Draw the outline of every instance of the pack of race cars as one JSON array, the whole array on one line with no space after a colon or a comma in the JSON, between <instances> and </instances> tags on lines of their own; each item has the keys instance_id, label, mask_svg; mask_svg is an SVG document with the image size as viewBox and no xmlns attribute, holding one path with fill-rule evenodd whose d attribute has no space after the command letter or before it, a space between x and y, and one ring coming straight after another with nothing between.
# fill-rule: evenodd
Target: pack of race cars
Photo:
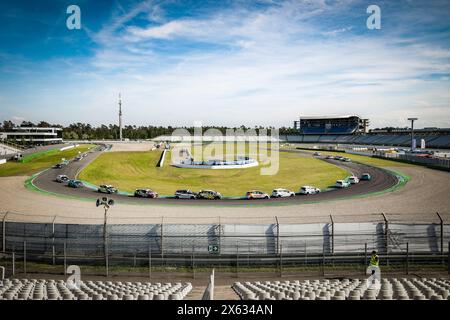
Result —
<instances>
[{"instance_id":1,"label":"pack of race cars","mask_svg":"<svg viewBox=\"0 0 450 320\"><path fill-rule=\"evenodd\" d=\"M244 198L249 200L262 199L278 198L293 197L299 195L311 195L323 192L319 188L312 186L302 186L297 193L291 190L282 188L273 189L270 195L264 191L258 190L253 190L249 191L245 194ZM178 199L195 199L218 200L222 199L223 197L219 192L212 190L200 190L199 192L195 192L189 189L179 189L174 193L173 198ZM336 188L346 188L353 184L357 184L362 180L366 181L371 179L370 174L365 173L360 176L362 177L351 176L344 180L337 180L334 186ZM65 175L58 175L55 180L56 182L63 183L67 183L67 186L73 188L81 188L85 186L82 181L74 179L70 179ZM154 190L146 188L142 188L140 189L136 189L133 194L134 197L155 199L159 197L159 194ZM118 189L111 185L100 185L97 189L98 193L115 194L119 193Z\"/></svg>"},{"instance_id":2,"label":"pack of race cars","mask_svg":"<svg viewBox=\"0 0 450 320\"><path fill-rule=\"evenodd\" d=\"M319 188L312 186L302 186L297 193L291 190L283 188L279 188L273 189L271 195L261 190L251 190L247 192L243 198L249 200L293 197L299 195L313 195L322 192ZM198 192L194 192L189 189L179 189L174 193L173 198L178 199L195 199L218 200L222 199L223 197L219 192L212 190L201 190ZM371 180L372 176L368 173L364 173L359 177L353 175L344 180L337 180L333 187L336 188L346 188L361 181L366 181ZM75 179L71 179L66 175L60 174L54 180L59 183L67 183L67 186L73 188L82 188L85 186L83 182ZM134 197L155 199L159 197L157 192L148 188L143 188L139 189L136 189L133 194ZM97 192L108 194L115 194L119 193L119 190L113 186L104 184L97 187ZM326 159L338 160L347 162L351 161L351 159L339 156L326 156ZM55 169L60 169L67 165L70 161L64 161L52 167ZM87 154L80 154L75 159L75 161L79 161L84 158ZM314 156L320 156L320 153L315 153Z\"/></svg>"}]
</instances>

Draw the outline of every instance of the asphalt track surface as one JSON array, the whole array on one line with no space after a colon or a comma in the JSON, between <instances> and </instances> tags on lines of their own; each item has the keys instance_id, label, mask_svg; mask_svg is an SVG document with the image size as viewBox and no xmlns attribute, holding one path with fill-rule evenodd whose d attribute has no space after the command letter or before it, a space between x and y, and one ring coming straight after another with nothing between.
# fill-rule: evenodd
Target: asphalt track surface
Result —
<instances>
[{"instance_id":1,"label":"asphalt track surface","mask_svg":"<svg viewBox=\"0 0 450 320\"><path fill-rule=\"evenodd\" d=\"M176 199L171 197L165 198L150 199L146 198L137 198L130 196L118 194L106 195L115 200L119 200L123 203L156 204L197 205L215 205L239 206L244 205L271 203L288 204L296 204L327 201L365 195L386 190L394 186L398 183L398 178L394 175L382 169L353 162L344 162L337 160L330 160L319 157L325 161L338 166L359 177L364 173L369 173L373 178L369 181L362 181L347 188L337 189L313 195L296 195L295 197L252 200L242 199L205 200L193 199ZM96 199L104 195L92 189L86 187L82 188L70 188L64 183L59 183L55 181L56 176L62 174L66 175L71 179L75 179L81 170L90 164L101 152L96 149L86 157L79 161L71 160L68 165L60 169L49 169L41 173L33 180L33 184L38 188L42 190L70 197L90 199Z\"/></svg>"}]
</instances>

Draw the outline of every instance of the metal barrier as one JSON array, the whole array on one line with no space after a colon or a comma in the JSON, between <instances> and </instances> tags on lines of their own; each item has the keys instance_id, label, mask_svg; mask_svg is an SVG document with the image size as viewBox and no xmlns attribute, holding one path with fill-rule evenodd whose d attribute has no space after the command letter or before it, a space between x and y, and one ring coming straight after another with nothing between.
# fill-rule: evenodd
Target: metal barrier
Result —
<instances>
[{"instance_id":1,"label":"metal barrier","mask_svg":"<svg viewBox=\"0 0 450 320\"><path fill-rule=\"evenodd\" d=\"M219 219L218 223L199 223L185 224L169 223L163 218L160 223L146 224L105 224L92 224L77 224L57 223L58 217L53 218L47 223L29 223L10 221L11 213L5 213L1 219L0 235L2 251L21 251L25 241L29 243L28 251L38 253L53 253L62 250L63 244L67 244L67 249L86 256L104 254L106 249L110 255L132 252L141 253L151 251L158 254L198 254L209 253L212 249L223 254L279 254L282 246L284 254L292 254L322 252L329 254L358 251L362 250L365 242L369 248L382 252L401 252L406 250L400 244L408 242L412 251L421 252L442 253L446 242L450 239L450 225L446 223L448 215L437 213L426 217L407 215L381 214L366 217L340 216L312 217L317 221L309 222L285 218L261 219L261 224L239 223L224 223L225 218ZM355 222L358 217L361 222Z\"/></svg>"},{"instance_id":2,"label":"metal barrier","mask_svg":"<svg viewBox=\"0 0 450 320\"><path fill-rule=\"evenodd\" d=\"M305 254L288 254L251 256L247 255L210 255L178 254L168 255L154 254L150 252L146 255L129 253L125 255L107 255L107 263L105 263L105 256L100 255L90 256L77 255L67 251L57 252L56 257L49 254L39 254L28 252L25 245L23 251L9 252L2 255L0 262L7 270L8 275L13 276L19 273L25 275L32 273L65 274L69 265L78 265L84 274L108 276L112 274L116 275L153 277L157 274L175 273L194 278L200 273L208 272L212 268L219 274L227 274L236 277L247 277L254 274L267 273L280 277L298 274L307 271L311 271L322 276L333 273L338 270L365 274L370 255L370 251L335 254L328 254L324 252ZM379 254L380 266L384 274L388 271L399 272L406 274L417 271L426 270L438 270L442 273L446 271L450 260L448 251L443 254L435 254L419 252L409 252L408 244L404 244L405 252L393 254Z\"/></svg>"},{"instance_id":3,"label":"metal barrier","mask_svg":"<svg viewBox=\"0 0 450 320\"><path fill-rule=\"evenodd\" d=\"M424 164L424 165L440 167L446 168L450 169L450 159L438 158L431 158L419 157L412 155L406 155L400 154L399 156L398 154L398 159L405 160L415 163Z\"/></svg>"},{"instance_id":4,"label":"metal barrier","mask_svg":"<svg viewBox=\"0 0 450 320\"><path fill-rule=\"evenodd\" d=\"M403 265L407 269L418 264L444 265L449 262L444 247L450 240L450 225L446 223L448 215L437 213L428 216L418 215L377 214L361 218L358 223L355 216L314 216L315 222L307 222L297 219L277 218L262 220L262 224L242 224L222 223L227 219L219 218L218 223L202 224L181 224L162 222L154 224L107 224L105 237L104 224L73 224L57 223L58 216L47 223L28 223L9 221L14 215L7 213L0 216L1 222L0 235L2 239L2 252L8 256L9 270L15 270L17 264L24 274L38 265L58 266L72 264L87 265L102 269L101 274L126 266L138 269L147 268L150 275L153 271L170 267L192 270L195 278L195 270L216 266L220 269L242 270L254 268L271 268L282 274L288 270L313 266L339 265L343 266L348 264L367 265L367 252L377 250L386 266Z\"/></svg>"}]
</instances>

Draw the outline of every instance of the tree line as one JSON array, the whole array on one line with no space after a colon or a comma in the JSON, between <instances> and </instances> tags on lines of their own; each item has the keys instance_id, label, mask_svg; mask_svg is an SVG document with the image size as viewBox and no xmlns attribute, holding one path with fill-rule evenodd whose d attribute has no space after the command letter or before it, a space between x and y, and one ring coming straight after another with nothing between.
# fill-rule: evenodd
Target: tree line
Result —
<instances>
[{"instance_id":1,"label":"tree line","mask_svg":"<svg viewBox=\"0 0 450 320\"><path fill-rule=\"evenodd\" d=\"M114 124L95 126L84 123L74 123L67 126L63 126L58 124L51 124L45 121L41 121L37 123L33 123L29 121L24 121L18 126L23 127L57 127L63 129L63 139L68 140L98 140L119 139L119 126ZM175 129L185 129L194 135L194 127L151 126L153 125L144 126L127 125L123 127L123 138L127 138L131 140L136 140L151 139L163 135L171 135ZM268 129L266 130L275 129L275 127L265 127L261 126L249 127L243 126L237 127L213 126L206 126L202 127L203 132L209 129L218 129L224 136L227 129L241 129L245 131L252 129L259 134L259 130ZM10 131L15 126L13 122L9 120L5 120L0 126L0 131L6 132ZM297 130L293 128L283 127L279 128L279 135L289 135L298 134Z\"/></svg>"}]
</instances>

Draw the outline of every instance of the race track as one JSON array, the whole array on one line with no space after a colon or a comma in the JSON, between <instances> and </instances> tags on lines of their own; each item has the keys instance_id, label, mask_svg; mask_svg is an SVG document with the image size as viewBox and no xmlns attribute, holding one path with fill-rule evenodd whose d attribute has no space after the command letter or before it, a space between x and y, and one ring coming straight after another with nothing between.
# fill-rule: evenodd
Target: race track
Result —
<instances>
[{"instance_id":1,"label":"race track","mask_svg":"<svg viewBox=\"0 0 450 320\"><path fill-rule=\"evenodd\" d=\"M379 218L380 213L385 213L391 217L395 215L411 217L411 220L424 219L436 219L436 212L448 215L450 206L450 173L412 165L397 167L394 162L387 169L400 172L411 178L409 182L391 192L382 191L396 183L396 179L383 170L353 163L337 162L357 174L368 170L374 177L370 183L363 182L347 189L333 191L311 196L296 196L295 198L247 201L239 200L216 201L163 199L137 199L121 196L112 196L117 200L115 205L108 213L109 223L131 224L166 223L184 224L219 223L253 224L264 223L274 223L277 218L282 223L310 223L320 221L328 221L331 213L336 221L361 222ZM95 207L95 200L101 195L91 190L71 189L51 180L63 172L73 177L99 154L94 153L79 162L75 162L62 170L48 169L33 181L37 187L48 190L42 193L25 186L25 181L30 179L25 176L0 177L0 218L8 221L31 222L89 224L104 223L103 209Z\"/></svg>"},{"instance_id":2,"label":"race track","mask_svg":"<svg viewBox=\"0 0 450 320\"><path fill-rule=\"evenodd\" d=\"M156 199L140 198L118 194L109 195L109 197L121 202L138 202L141 204L149 204L153 202L161 204L194 205L206 206L217 205L238 206L268 203L285 204L291 204L326 201L364 195L372 193L384 191L396 185L399 182L396 176L384 170L377 168L353 162L344 162L336 160L327 160L323 160L340 167L344 169L350 173L359 177L364 173L369 173L373 178L369 181L361 181L357 184L347 188L337 189L330 186L331 191L323 192L313 195L298 195L294 197L284 198L276 198L255 200L239 199L206 200L188 199L176 199L172 197L161 197ZM38 188L45 191L72 197L76 197L95 200L99 197L99 193L90 188L71 188L64 184L55 182L56 175L65 174L71 179L75 179L80 171L95 159L101 152L95 151L80 161L71 161L70 164L61 169L50 169L43 172L33 180L33 184ZM274 188L283 186L273 186Z\"/></svg>"}]
</instances>

